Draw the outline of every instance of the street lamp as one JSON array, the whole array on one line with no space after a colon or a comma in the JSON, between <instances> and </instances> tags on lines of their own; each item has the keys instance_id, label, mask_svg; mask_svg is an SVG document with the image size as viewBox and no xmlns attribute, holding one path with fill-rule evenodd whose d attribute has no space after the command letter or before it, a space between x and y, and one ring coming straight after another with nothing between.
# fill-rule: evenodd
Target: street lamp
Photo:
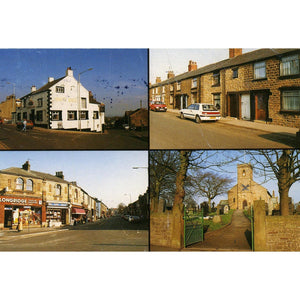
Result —
<instances>
[{"instance_id":1,"label":"street lamp","mask_svg":"<svg viewBox=\"0 0 300 300\"><path fill-rule=\"evenodd\" d=\"M80 75L86 72L93 70L93 68L89 68L89 69L83 71L78 74L78 125L80 132L81 130L81 105L80 88Z\"/></svg>"}]
</instances>

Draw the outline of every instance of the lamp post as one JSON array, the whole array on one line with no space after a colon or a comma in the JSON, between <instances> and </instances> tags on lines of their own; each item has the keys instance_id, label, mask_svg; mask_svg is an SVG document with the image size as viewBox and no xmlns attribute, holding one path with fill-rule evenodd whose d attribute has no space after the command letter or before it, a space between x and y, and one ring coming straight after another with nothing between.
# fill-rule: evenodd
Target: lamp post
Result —
<instances>
[{"instance_id":1,"label":"lamp post","mask_svg":"<svg viewBox=\"0 0 300 300\"><path fill-rule=\"evenodd\" d=\"M81 130L81 105L80 88L80 75L86 72L93 70L93 68L89 68L89 69L83 71L78 74L78 125L80 132Z\"/></svg>"}]
</instances>

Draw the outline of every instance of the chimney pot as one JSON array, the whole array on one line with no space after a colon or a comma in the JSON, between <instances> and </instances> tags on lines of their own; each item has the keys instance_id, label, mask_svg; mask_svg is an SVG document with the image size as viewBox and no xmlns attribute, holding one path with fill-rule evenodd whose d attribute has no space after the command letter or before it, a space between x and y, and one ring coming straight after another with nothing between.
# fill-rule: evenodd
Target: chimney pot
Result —
<instances>
[{"instance_id":1,"label":"chimney pot","mask_svg":"<svg viewBox=\"0 0 300 300\"><path fill-rule=\"evenodd\" d=\"M33 85L31 88L31 92L35 92L36 90L36 86Z\"/></svg>"},{"instance_id":2,"label":"chimney pot","mask_svg":"<svg viewBox=\"0 0 300 300\"><path fill-rule=\"evenodd\" d=\"M233 58L237 56L242 55L242 48L230 48L229 51L229 58Z\"/></svg>"},{"instance_id":3,"label":"chimney pot","mask_svg":"<svg viewBox=\"0 0 300 300\"><path fill-rule=\"evenodd\" d=\"M29 161L27 161L22 165L22 169L27 170L25 171L30 171L30 165Z\"/></svg>"},{"instance_id":4,"label":"chimney pot","mask_svg":"<svg viewBox=\"0 0 300 300\"><path fill-rule=\"evenodd\" d=\"M189 73L191 71L197 70L197 63L191 60L189 62L188 69Z\"/></svg>"}]
</instances>

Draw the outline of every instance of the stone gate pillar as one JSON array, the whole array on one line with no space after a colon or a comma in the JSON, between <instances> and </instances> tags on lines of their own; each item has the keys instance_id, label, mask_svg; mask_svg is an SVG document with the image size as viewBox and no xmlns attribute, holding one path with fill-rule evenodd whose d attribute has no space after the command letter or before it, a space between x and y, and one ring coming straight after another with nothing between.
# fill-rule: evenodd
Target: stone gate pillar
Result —
<instances>
[{"instance_id":1,"label":"stone gate pillar","mask_svg":"<svg viewBox=\"0 0 300 300\"><path fill-rule=\"evenodd\" d=\"M254 201L254 251L266 251L266 242L265 223L266 216L265 205L265 201L263 200L258 200Z\"/></svg>"}]
</instances>

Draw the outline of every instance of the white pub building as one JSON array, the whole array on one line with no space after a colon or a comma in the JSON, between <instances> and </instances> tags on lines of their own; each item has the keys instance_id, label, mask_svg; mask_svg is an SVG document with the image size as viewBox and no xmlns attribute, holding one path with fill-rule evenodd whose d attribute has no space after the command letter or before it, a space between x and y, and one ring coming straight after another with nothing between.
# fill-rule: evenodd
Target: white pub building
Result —
<instances>
[{"instance_id":1,"label":"white pub building","mask_svg":"<svg viewBox=\"0 0 300 300\"><path fill-rule=\"evenodd\" d=\"M102 133L104 121L105 108L104 104L99 103L93 98L91 93L78 81L73 77L73 70L69 67L66 71L66 75L58 79L49 76L47 84L37 90L33 85L30 93L20 98L21 102L21 106L17 108L16 115L17 122L26 119L32 120L35 125L52 129L63 129L88 130Z\"/></svg>"}]
</instances>

